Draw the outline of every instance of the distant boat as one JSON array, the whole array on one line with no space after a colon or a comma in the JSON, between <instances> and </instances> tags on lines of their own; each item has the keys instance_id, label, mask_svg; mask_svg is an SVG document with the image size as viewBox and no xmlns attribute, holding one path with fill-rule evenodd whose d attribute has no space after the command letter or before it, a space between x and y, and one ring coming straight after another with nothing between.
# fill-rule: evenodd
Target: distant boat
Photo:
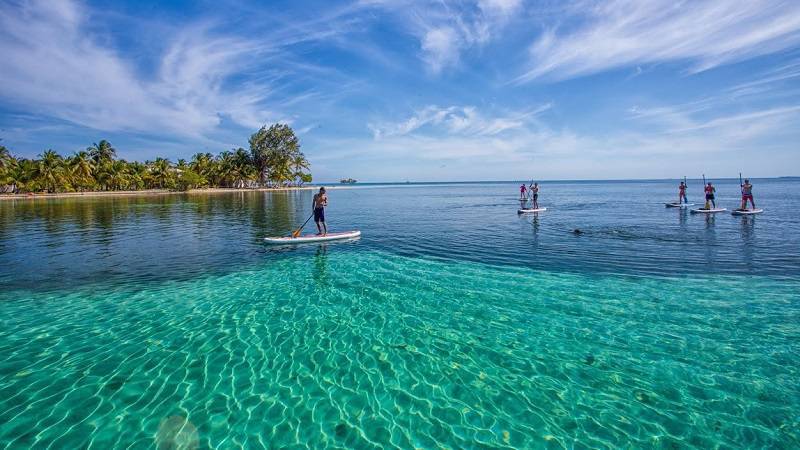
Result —
<instances>
[{"instance_id":1,"label":"distant boat","mask_svg":"<svg viewBox=\"0 0 800 450\"><path fill-rule=\"evenodd\" d=\"M340 179L340 183L345 184L353 184L357 183L357 180L351 178Z\"/></svg>"}]
</instances>

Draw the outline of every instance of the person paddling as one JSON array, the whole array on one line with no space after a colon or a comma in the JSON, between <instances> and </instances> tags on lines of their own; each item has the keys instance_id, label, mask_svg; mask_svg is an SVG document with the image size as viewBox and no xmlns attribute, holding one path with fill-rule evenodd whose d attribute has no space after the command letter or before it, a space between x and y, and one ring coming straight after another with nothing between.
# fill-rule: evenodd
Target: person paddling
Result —
<instances>
[{"instance_id":1,"label":"person paddling","mask_svg":"<svg viewBox=\"0 0 800 450\"><path fill-rule=\"evenodd\" d=\"M327 205L328 198L327 197L325 188L321 187L318 193L313 196L313 216L318 229L318 235L327 236L327 227L325 221L324 209Z\"/></svg>"},{"instance_id":2,"label":"person paddling","mask_svg":"<svg viewBox=\"0 0 800 450\"><path fill-rule=\"evenodd\" d=\"M711 202L712 208L716 210L715 199L715 188L713 187L711 182L708 182L705 188L704 188L706 203L706 209L708 209L708 202Z\"/></svg>"},{"instance_id":3,"label":"person paddling","mask_svg":"<svg viewBox=\"0 0 800 450\"><path fill-rule=\"evenodd\" d=\"M533 209L537 209L539 208L538 201L538 195L539 191L538 182L537 183L533 183L533 184L530 189L531 196L533 204L532 207Z\"/></svg>"},{"instance_id":4,"label":"person paddling","mask_svg":"<svg viewBox=\"0 0 800 450\"><path fill-rule=\"evenodd\" d=\"M520 201L525 201L526 199L526 187L524 183L520 186Z\"/></svg>"},{"instance_id":5,"label":"person paddling","mask_svg":"<svg viewBox=\"0 0 800 450\"><path fill-rule=\"evenodd\" d=\"M688 205L688 200L686 195L686 191L687 187L684 181L681 181L679 187L679 202L677 202L681 204L683 203L687 203Z\"/></svg>"},{"instance_id":6,"label":"person paddling","mask_svg":"<svg viewBox=\"0 0 800 450\"><path fill-rule=\"evenodd\" d=\"M746 210L748 199L750 202L754 211L756 208L753 198L752 191L752 185L749 180L750 179L745 179L743 184L741 184L742 200L741 209Z\"/></svg>"}]
</instances>

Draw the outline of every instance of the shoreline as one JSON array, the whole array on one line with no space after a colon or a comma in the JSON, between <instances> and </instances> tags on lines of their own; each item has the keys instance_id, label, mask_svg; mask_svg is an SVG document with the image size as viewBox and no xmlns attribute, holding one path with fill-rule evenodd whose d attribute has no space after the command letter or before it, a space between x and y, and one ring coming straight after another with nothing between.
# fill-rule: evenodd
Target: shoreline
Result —
<instances>
[{"instance_id":1,"label":"shoreline","mask_svg":"<svg viewBox=\"0 0 800 450\"><path fill-rule=\"evenodd\" d=\"M0 201L5 200L24 200L47 199L70 198L103 197L157 196L162 195L191 194L208 194L242 192L272 192L319 189L317 186L296 186L294 187L258 188L209 188L193 189L185 191L175 191L163 189L158 189L127 191L99 191L77 192L51 193L0 194Z\"/></svg>"}]
</instances>

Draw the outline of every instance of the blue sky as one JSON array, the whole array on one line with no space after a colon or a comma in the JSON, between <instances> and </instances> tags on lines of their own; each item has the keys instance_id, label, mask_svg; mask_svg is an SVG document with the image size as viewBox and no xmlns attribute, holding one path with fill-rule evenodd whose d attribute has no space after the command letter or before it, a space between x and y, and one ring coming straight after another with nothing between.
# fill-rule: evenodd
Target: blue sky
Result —
<instances>
[{"instance_id":1,"label":"blue sky","mask_svg":"<svg viewBox=\"0 0 800 450\"><path fill-rule=\"evenodd\" d=\"M272 2L236 0L198 1L5 1L0 3L0 139L14 154L32 157L51 147L66 155L107 138L125 159L190 158L193 153L247 147L247 137L265 123L287 122L295 129L318 182L350 177L365 181L656 178L708 175L714 177L800 175L800 5L799 1L753 0L747 2L693 0L525 1L515 0L438 1Z\"/></svg>"}]
</instances>

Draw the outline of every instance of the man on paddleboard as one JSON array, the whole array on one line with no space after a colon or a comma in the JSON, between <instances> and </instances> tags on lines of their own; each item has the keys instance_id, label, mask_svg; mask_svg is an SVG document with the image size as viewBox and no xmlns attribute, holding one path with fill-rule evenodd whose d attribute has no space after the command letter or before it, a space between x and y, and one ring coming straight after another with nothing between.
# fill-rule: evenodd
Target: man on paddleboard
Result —
<instances>
[{"instance_id":1,"label":"man on paddleboard","mask_svg":"<svg viewBox=\"0 0 800 450\"><path fill-rule=\"evenodd\" d=\"M708 182L706 187L704 189L706 202L706 206L708 206L708 202L711 202L712 208L716 210L715 199L715 188L713 187L711 182Z\"/></svg>"},{"instance_id":2,"label":"man on paddleboard","mask_svg":"<svg viewBox=\"0 0 800 450\"><path fill-rule=\"evenodd\" d=\"M749 179L745 179L743 184L741 186L742 198L742 202L741 209L746 210L748 199L752 205L752 209L756 209L753 198L752 191L752 187L754 187L750 183Z\"/></svg>"},{"instance_id":3,"label":"man on paddleboard","mask_svg":"<svg viewBox=\"0 0 800 450\"><path fill-rule=\"evenodd\" d=\"M538 201L538 194L539 192L538 181L531 186L530 191L533 203L532 207L533 209L537 209L539 208Z\"/></svg>"},{"instance_id":4,"label":"man on paddleboard","mask_svg":"<svg viewBox=\"0 0 800 450\"><path fill-rule=\"evenodd\" d=\"M679 202L677 203L687 203L688 205L688 200L686 194L686 186L685 182L681 181L679 187Z\"/></svg>"},{"instance_id":5,"label":"man on paddleboard","mask_svg":"<svg viewBox=\"0 0 800 450\"><path fill-rule=\"evenodd\" d=\"M318 229L318 235L327 236L327 227L325 222L324 207L327 206L327 197L325 187L320 187L319 192L313 196L313 216Z\"/></svg>"}]
</instances>

